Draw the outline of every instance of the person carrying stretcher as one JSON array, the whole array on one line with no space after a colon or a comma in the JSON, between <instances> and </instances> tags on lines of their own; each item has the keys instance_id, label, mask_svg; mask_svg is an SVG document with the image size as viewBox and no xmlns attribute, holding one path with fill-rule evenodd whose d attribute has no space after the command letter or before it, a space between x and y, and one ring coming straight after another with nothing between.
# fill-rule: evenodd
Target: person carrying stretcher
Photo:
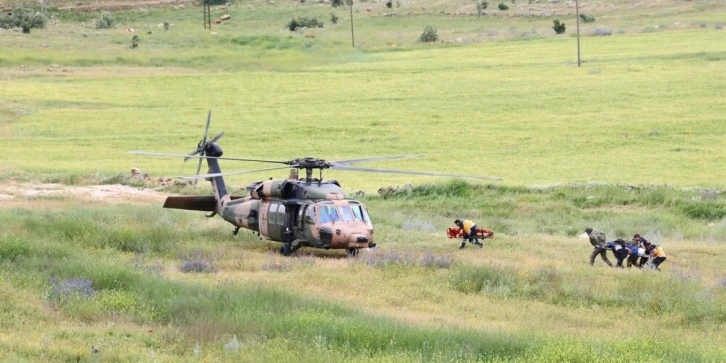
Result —
<instances>
[{"instance_id":1,"label":"person carrying stretcher","mask_svg":"<svg viewBox=\"0 0 726 363\"><path fill-rule=\"evenodd\" d=\"M477 224L469 220L462 221L457 218L454 222L464 233L462 243L459 249L464 249L466 245L467 239L471 243L480 247L481 249L484 245L478 241L477 230Z\"/></svg>"}]
</instances>

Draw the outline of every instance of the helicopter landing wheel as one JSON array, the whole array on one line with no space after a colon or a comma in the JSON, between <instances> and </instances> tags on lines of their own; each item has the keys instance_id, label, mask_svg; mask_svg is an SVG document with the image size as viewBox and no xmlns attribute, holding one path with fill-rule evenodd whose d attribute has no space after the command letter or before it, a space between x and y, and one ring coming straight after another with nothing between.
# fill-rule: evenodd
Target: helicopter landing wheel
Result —
<instances>
[{"instance_id":1,"label":"helicopter landing wheel","mask_svg":"<svg viewBox=\"0 0 726 363\"><path fill-rule=\"evenodd\" d=\"M346 253L349 255L347 256L355 257L358 253L358 249L352 248L350 248L346 250Z\"/></svg>"},{"instance_id":2,"label":"helicopter landing wheel","mask_svg":"<svg viewBox=\"0 0 726 363\"><path fill-rule=\"evenodd\" d=\"M292 248L290 244L286 243L284 243L280 248L280 253L284 256L290 256L292 253Z\"/></svg>"}]
</instances>

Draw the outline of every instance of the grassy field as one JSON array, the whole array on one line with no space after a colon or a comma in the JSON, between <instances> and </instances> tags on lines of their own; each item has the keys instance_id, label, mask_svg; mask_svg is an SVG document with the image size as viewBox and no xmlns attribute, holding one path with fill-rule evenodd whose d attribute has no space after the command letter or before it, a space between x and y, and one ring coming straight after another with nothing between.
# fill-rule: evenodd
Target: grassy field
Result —
<instances>
[{"instance_id":1,"label":"grassy field","mask_svg":"<svg viewBox=\"0 0 726 363\"><path fill-rule=\"evenodd\" d=\"M487 42L466 46L435 47L412 44L404 51L389 52L385 34L378 34L376 49L350 49L344 40L346 29L325 29L322 36L311 39L279 29L286 16L271 24L267 14L260 15L267 26L250 30L225 25L214 37L191 21L197 10L159 10L148 14L124 13L141 38L140 49L129 49L131 35L118 29L98 31L86 25L63 22L29 35L7 34L2 37L4 51L1 57L3 85L0 95L5 143L8 169L45 173L100 173L108 175L139 167L155 176L187 174L194 169L175 160L143 159L125 153L139 149L180 152L191 150L201 136L206 110L213 109L213 131L226 131L222 144L228 155L286 159L308 155L331 159L423 152L427 158L379 165L501 176L510 185L550 184L565 181L596 181L724 187L724 126L720 111L724 105L722 32L711 27L676 31L592 37L583 40L585 67L575 68L574 38L549 36L540 40ZM330 175L352 189L374 190L383 185L432 180L421 178L339 174ZM179 13L180 23L167 32L155 26L160 20ZM379 18L364 18L360 25L362 35L375 30ZM714 20L725 13L707 13L703 16ZM256 176L235 179L242 183L264 176ZM407 18L390 21L407 24L416 22ZM223 164L225 169L254 167ZM417 34L406 36L414 44Z\"/></svg>"},{"instance_id":2,"label":"grassy field","mask_svg":"<svg viewBox=\"0 0 726 363\"><path fill-rule=\"evenodd\" d=\"M551 29L553 18L573 19L575 10L564 3L515 2L507 13L491 8L478 20L473 2L428 0L386 8L384 3L364 2L355 6L356 48L351 47L345 9L310 3L242 1L212 15L232 14L232 19L207 32L200 28L201 9L191 4L134 8L114 13L118 24L111 30L94 29L98 12L55 11L76 2L52 2L49 27L26 34L0 29L0 291L0 361L345 361L368 362L472 361L571 362L675 361L718 362L726 358L726 182L725 29L726 7L718 1L582 1L582 10L598 19L583 26L583 66L577 68L573 20L559 37ZM193 174L196 166L179 160L128 155L130 150L188 153L198 144L208 109L213 111L211 132L226 131L221 144L228 156L288 159L311 155L332 160L396 154L426 154L419 158L369 164L376 167L499 176L504 181L494 183L449 181L440 178L329 172L323 176L339 180L348 191L364 190L380 248L350 260L341 253L302 249L294 259L273 254L277 245L243 233L234 238L229 225L197 214L160 210L159 197L99 200L86 191L67 195L30 193L40 183L60 183L71 191L79 185L119 183L144 186L117 175L137 166L153 178ZM662 272L606 269L602 263L589 267L590 244L578 238L587 225L605 230L610 238L642 234L665 247L668 257ZM459 249L443 233L455 217L471 217L497 234L484 249ZM317 16L327 27L290 33L283 27L293 16ZM416 41L425 25L437 25L441 43L424 45ZM282 173L229 177L233 188L264 178L286 176ZM211 192L204 182L197 187L164 187L161 191L191 194ZM252 169L265 165L225 162L223 170ZM386 195L376 195L378 188L413 184ZM133 34L142 38L137 49L129 48ZM597 28L611 31L611 36L592 36ZM338 25L329 24L331 11L341 17ZM111 7L128 2L97 2Z\"/></svg>"},{"instance_id":3,"label":"grassy field","mask_svg":"<svg viewBox=\"0 0 726 363\"><path fill-rule=\"evenodd\" d=\"M369 207L376 212L377 234L383 237L381 250L353 259L340 258L341 254L302 249L298 258L284 258L273 253L275 245L245 233L235 238L219 220L201 220L199 215L159 210L153 206L121 204L109 207L89 207L87 201L68 198L52 199L62 204L42 212L36 208L51 201L19 198L12 208L0 211L3 229L0 248L3 301L0 353L5 359L51 360L98 359L114 361L215 360L273 361L295 359L303 361L451 361L720 361L723 357L726 296L722 261L726 254L723 242L665 238L655 234L646 236L665 245L670 255L663 272L609 270L587 266L588 243L577 238L541 233L500 233L483 249L456 251L457 241L445 240L441 232L447 224L430 213L416 210L410 203L438 206L444 196L456 207L468 199L452 193L462 186L437 191L417 189L411 197L366 198ZM528 193L498 190L500 203L513 195L526 200ZM526 226L527 215L510 218L515 225ZM623 336L633 337L643 345L636 347ZM612 207L612 201L600 205L601 209ZM101 353L92 353L91 346L101 348ZM660 216L676 212L666 208Z\"/></svg>"}]
</instances>

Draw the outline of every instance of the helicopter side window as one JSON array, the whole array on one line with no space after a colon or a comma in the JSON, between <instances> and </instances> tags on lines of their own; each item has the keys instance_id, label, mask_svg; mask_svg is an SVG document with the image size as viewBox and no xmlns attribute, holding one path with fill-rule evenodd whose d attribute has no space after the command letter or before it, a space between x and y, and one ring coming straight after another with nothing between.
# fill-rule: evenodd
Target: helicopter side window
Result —
<instances>
[{"instance_id":1,"label":"helicopter side window","mask_svg":"<svg viewBox=\"0 0 726 363\"><path fill-rule=\"evenodd\" d=\"M285 206L281 204L280 204L275 207L276 206L273 206L274 210L271 214L270 222L273 224L278 225L284 225L285 213Z\"/></svg>"},{"instance_id":2,"label":"helicopter side window","mask_svg":"<svg viewBox=\"0 0 726 363\"><path fill-rule=\"evenodd\" d=\"M311 224L315 223L315 208L311 205L305 207L305 218L299 223Z\"/></svg>"},{"instance_id":3,"label":"helicopter side window","mask_svg":"<svg viewBox=\"0 0 726 363\"><path fill-rule=\"evenodd\" d=\"M304 220L305 212L307 211L303 210L307 208L308 207L304 207L300 206L298 209L297 219L296 223L298 226L298 228L303 228L304 224Z\"/></svg>"}]
</instances>

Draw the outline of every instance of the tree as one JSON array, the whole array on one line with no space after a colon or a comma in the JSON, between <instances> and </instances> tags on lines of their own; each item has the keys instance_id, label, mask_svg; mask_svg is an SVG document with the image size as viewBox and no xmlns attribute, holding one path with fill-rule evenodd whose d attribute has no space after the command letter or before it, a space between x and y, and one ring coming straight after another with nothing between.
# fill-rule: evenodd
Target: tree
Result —
<instances>
[{"instance_id":1,"label":"tree","mask_svg":"<svg viewBox=\"0 0 726 363\"><path fill-rule=\"evenodd\" d=\"M433 26L427 25L424 30L419 39L419 41L424 42L436 42L438 39L437 29Z\"/></svg>"},{"instance_id":2,"label":"tree","mask_svg":"<svg viewBox=\"0 0 726 363\"><path fill-rule=\"evenodd\" d=\"M484 10L488 8L488 2L485 0L481 0L483 1L477 1L477 7L476 5L477 11L477 18L479 19L482 12Z\"/></svg>"},{"instance_id":3,"label":"tree","mask_svg":"<svg viewBox=\"0 0 726 363\"><path fill-rule=\"evenodd\" d=\"M565 24L560 22L557 18L553 22L553 29L556 33L557 34L562 34L565 32L566 28Z\"/></svg>"}]
</instances>

